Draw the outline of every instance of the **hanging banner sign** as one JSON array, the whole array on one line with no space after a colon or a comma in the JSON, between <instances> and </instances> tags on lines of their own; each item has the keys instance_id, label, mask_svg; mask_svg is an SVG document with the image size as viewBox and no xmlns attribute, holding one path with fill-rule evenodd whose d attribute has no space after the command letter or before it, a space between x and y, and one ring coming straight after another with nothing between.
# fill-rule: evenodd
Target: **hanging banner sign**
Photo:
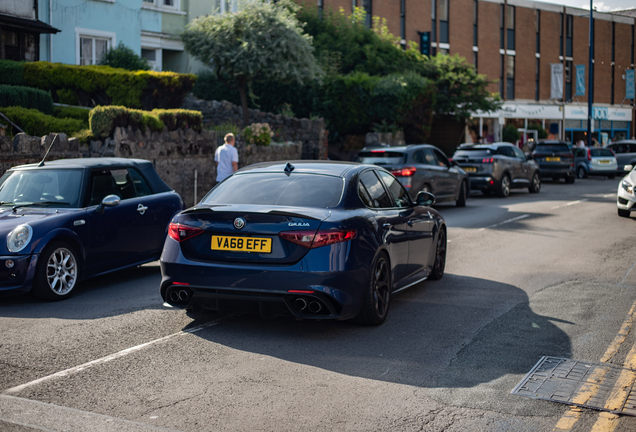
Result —
<instances>
[{"instance_id":1,"label":"hanging banner sign","mask_svg":"<svg viewBox=\"0 0 636 432\"><path fill-rule=\"evenodd\" d=\"M626 94L625 98L628 99L634 99L635 97L635 71L636 70L632 69L630 70L626 70L625 72L626 90Z\"/></svg>"},{"instance_id":2,"label":"hanging banner sign","mask_svg":"<svg viewBox=\"0 0 636 432\"><path fill-rule=\"evenodd\" d=\"M576 87L575 96L585 96L585 65L576 65Z\"/></svg>"},{"instance_id":3,"label":"hanging banner sign","mask_svg":"<svg viewBox=\"0 0 636 432\"><path fill-rule=\"evenodd\" d=\"M550 64L551 68L551 88L550 99L563 99L563 75L564 69L562 63L557 64Z\"/></svg>"}]
</instances>

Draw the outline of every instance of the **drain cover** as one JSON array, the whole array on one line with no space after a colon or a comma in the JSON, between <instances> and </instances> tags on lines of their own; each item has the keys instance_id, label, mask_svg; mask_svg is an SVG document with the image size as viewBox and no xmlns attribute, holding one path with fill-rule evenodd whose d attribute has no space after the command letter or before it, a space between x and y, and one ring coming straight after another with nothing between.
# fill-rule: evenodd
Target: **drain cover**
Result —
<instances>
[{"instance_id":1,"label":"drain cover","mask_svg":"<svg viewBox=\"0 0 636 432\"><path fill-rule=\"evenodd\" d=\"M544 356L510 393L524 396L620 414L636 416L636 370L618 367L603 363L593 363L563 358Z\"/></svg>"}]
</instances>

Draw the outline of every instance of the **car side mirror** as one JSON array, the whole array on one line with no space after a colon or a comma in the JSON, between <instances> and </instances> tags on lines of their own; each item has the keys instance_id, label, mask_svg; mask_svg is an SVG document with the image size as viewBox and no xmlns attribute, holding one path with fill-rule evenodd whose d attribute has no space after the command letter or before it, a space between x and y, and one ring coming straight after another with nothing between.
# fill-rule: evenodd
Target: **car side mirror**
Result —
<instances>
[{"instance_id":1,"label":"car side mirror","mask_svg":"<svg viewBox=\"0 0 636 432\"><path fill-rule=\"evenodd\" d=\"M428 192L424 191L420 191L417 196L416 202L418 206L430 206L434 204L435 202L435 196L432 194Z\"/></svg>"},{"instance_id":2,"label":"car side mirror","mask_svg":"<svg viewBox=\"0 0 636 432\"><path fill-rule=\"evenodd\" d=\"M633 169L633 165L625 165L624 167L624 171L629 172Z\"/></svg>"},{"instance_id":3,"label":"car side mirror","mask_svg":"<svg viewBox=\"0 0 636 432\"><path fill-rule=\"evenodd\" d=\"M115 207L119 205L121 201L119 196L113 194L105 196L102 201L96 210L97 213L102 214L103 214L106 207Z\"/></svg>"}]
</instances>

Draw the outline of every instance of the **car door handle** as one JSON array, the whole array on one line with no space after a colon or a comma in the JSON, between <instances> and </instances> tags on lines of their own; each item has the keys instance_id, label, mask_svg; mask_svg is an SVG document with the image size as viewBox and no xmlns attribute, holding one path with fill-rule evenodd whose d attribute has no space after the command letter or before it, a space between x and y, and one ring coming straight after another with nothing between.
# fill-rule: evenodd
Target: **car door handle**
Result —
<instances>
[{"instance_id":1,"label":"car door handle","mask_svg":"<svg viewBox=\"0 0 636 432\"><path fill-rule=\"evenodd\" d=\"M391 228L391 224L389 223L385 223L382 225L384 229L389 229Z\"/></svg>"},{"instance_id":2,"label":"car door handle","mask_svg":"<svg viewBox=\"0 0 636 432\"><path fill-rule=\"evenodd\" d=\"M141 215L144 215L145 211L149 208L148 207L143 205L144 204L139 204L137 210Z\"/></svg>"}]
</instances>

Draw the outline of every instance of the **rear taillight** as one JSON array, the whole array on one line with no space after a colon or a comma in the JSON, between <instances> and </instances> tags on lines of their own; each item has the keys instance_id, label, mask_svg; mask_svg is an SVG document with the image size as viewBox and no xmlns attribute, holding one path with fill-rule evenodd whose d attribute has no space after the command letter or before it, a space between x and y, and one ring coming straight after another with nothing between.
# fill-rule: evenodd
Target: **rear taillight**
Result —
<instances>
[{"instance_id":1,"label":"rear taillight","mask_svg":"<svg viewBox=\"0 0 636 432\"><path fill-rule=\"evenodd\" d=\"M483 160L482 158L482 163L494 163L494 158L484 158Z\"/></svg>"},{"instance_id":2,"label":"rear taillight","mask_svg":"<svg viewBox=\"0 0 636 432\"><path fill-rule=\"evenodd\" d=\"M587 157L588 161L591 161L592 159L591 153L591 149L589 147L587 150Z\"/></svg>"},{"instance_id":3,"label":"rear taillight","mask_svg":"<svg viewBox=\"0 0 636 432\"><path fill-rule=\"evenodd\" d=\"M292 231L279 233L280 237L291 242L311 249L355 239L356 235L356 230L324 230L316 232L310 231Z\"/></svg>"},{"instance_id":4,"label":"rear taillight","mask_svg":"<svg viewBox=\"0 0 636 432\"><path fill-rule=\"evenodd\" d=\"M184 225L177 223L170 223L169 225L168 236L179 242L189 239L200 234L204 232L203 229Z\"/></svg>"},{"instance_id":5,"label":"rear taillight","mask_svg":"<svg viewBox=\"0 0 636 432\"><path fill-rule=\"evenodd\" d=\"M404 168L396 170L391 171L392 174L397 177L409 177L414 175L416 171L417 171L415 167L404 167Z\"/></svg>"}]
</instances>

